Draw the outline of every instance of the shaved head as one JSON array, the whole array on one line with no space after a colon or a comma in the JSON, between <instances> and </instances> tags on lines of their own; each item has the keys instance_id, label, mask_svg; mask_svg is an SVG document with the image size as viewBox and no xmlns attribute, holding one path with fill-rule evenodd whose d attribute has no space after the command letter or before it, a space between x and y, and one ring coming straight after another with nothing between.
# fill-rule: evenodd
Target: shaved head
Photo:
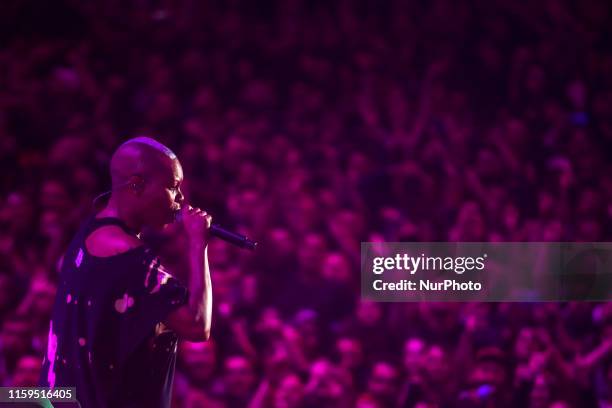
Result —
<instances>
[{"instance_id":1,"label":"shaved head","mask_svg":"<svg viewBox=\"0 0 612 408\"><path fill-rule=\"evenodd\" d=\"M182 168L175 154L167 147L151 138L145 137L136 137L125 142L116 150L111 159L110 168L112 183L111 197L104 213L109 215L118 214L125 220L127 220L138 229L144 226L150 226L154 228L161 228L165 225L174 221L175 214L180 208L184 198L180 188L183 178Z\"/></svg>"},{"instance_id":2,"label":"shaved head","mask_svg":"<svg viewBox=\"0 0 612 408\"><path fill-rule=\"evenodd\" d=\"M136 137L129 140L125 142L122 146L129 145L134 143L148 146L153 149L158 151L173 160L177 158L173 151L166 146L153 139L148 137L140 136L141 137Z\"/></svg>"},{"instance_id":3,"label":"shaved head","mask_svg":"<svg viewBox=\"0 0 612 408\"><path fill-rule=\"evenodd\" d=\"M175 154L169 148L153 139L146 137L137 137L129 140L124 143L116 150L111 159L110 169L113 189L117 188L127 183L132 176L139 176L143 178L147 178L158 175L165 169L169 168L177 158Z\"/></svg>"}]
</instances>

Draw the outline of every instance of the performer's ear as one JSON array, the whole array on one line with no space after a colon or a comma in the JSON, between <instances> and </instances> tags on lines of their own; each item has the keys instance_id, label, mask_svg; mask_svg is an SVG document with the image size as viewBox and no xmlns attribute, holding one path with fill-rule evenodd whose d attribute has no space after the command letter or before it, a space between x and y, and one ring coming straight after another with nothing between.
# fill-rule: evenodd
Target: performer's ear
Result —
<instances>
[{"instance_id":1,"label":"performer's ear","mask_svg":"<svg viewBox=\"0 0 612 408\"><path fill-rule=\"evenodd\" d=\"M128 183L128 188L129 186L130 190L138 194L142 193L144 189L144 181L142 177L140 176L135 176L137 175L130 177L130 179Z\"/></svg>"}]
</instances>

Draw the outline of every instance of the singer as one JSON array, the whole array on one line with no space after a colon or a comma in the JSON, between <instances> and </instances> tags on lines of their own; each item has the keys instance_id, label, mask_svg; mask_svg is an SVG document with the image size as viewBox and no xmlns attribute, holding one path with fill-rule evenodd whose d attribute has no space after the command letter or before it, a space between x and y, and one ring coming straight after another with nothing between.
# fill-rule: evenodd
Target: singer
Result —
<instances>
[{"instance_id":1,"label":"singer","mask_svg":"<svg viewBox=\"0 0 612 408\"><path fill-rule=\"evenodd\" d=\"M107 206L86 221L73 239L62 261L59 284L50 325L47 351L43 363L40 385L47 387L69 386L76 387L76 395L82 407L170 407L171 394L178 338L194 341L206 341L210 334L212 302L211 281L207 258L207 247L211 218L205 211L186 205L181 191L182 169L177 157L169 148L150 138L138 137L127 141L113 154L110 165L112 188ZM190 267L188 287L183 286L160 262L154 251L141 241L140 235L144 228L161 229L174 220L178 211L190 243L184 254L189 260Z\"/></svg>"}]
</instances>

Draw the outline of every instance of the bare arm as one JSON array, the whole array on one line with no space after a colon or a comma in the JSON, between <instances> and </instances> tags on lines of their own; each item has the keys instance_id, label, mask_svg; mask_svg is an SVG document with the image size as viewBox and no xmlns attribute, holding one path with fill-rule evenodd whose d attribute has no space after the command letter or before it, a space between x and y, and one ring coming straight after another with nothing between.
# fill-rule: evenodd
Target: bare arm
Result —
<instances>
[{"instance_id":1,"label":"bare arm","mask_svg":"<svg viewBox=\"0 0 612 408\"><path fill-rule=\"evenodd\" d=\"M181 337L190 341L207 341L210 336L212 313L212 287L207 254L207 232L211 222L211 217L201 210L197 209L189 209L184 211L183 222L190 238L188 253L190 262L189 295L188 303L170 314L167 320L167 325Z\"/></svg>"},{"instance_id":2,"label":"bare arm","mask_svg":"<svg viewBox=\"0 0 612 408\"><path fill-rule=\"evenodd\" d=\"M576 358L575 365L579 368L590 370L598 364L602 362L605 358L611 354L612 350L612 340L604 339L596 348L584 356L580 356Z\"/></svg>"}]
</instances>

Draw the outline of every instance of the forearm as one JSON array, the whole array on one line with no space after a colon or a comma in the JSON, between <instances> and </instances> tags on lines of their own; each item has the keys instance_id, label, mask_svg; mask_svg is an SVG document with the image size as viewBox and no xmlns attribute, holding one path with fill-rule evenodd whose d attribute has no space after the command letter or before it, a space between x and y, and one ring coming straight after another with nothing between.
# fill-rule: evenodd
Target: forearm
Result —
<instances>
[{"instance_id":1,"label":"forearm","mask_svg":"<svg viewBox=\"0 0 612 408\"><path fill-rule=\"evenodd\" d=\"M608 341L604 340L603 342L587 355L583 357L579 357L577 360L577 365L582 368L592 369L592 368L601 362L608 356L609 356L612 350L612 341Z\"/></svg>"},{"instance_id":2,"label":"forearm","mask_svg":"<svg viewBox=\"0 0 612 408\"><path fill-rule=\"evenodd\" d=\"M208 338L211 326L212 310L212 289L210 273L207 255L207 246L200 242L190 244L190 267L189 290L189 306L195 316L197 321L202 323L205 335Z\"/></svg>"}]
</instances>

